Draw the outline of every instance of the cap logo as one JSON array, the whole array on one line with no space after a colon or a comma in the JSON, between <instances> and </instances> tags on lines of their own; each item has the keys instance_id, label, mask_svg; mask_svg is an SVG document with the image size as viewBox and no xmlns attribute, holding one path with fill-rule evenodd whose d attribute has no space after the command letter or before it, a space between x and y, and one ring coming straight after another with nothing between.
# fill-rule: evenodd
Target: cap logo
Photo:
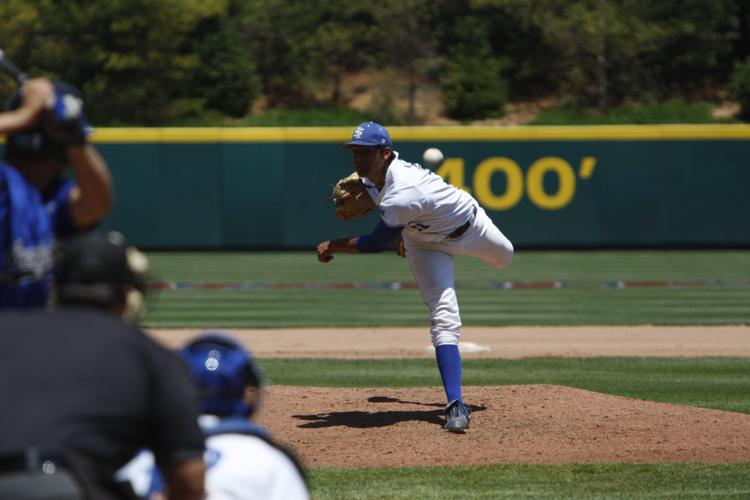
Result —
<instances>
[{"instance_id":1,"label":"cap logo","mask_svg":"<svg viewBox=\"0 0 750 500\"><path fill-rule=\"evenodd\" d=\"M357 140L362 138L364 134L364 128L358 126L354 131L352 137L352 139Z\"/></svg>"},{"instance_id":2,"label":"cap logo","mask_svg":"<svg viewBox=\"0 0 750 500\"><path fill-rule=\"evenodd\" d=\"M212 350L208 353L208 357L206 360L205 365L206 369L210 371L214 371L218 369L219 365L219 360L222 354L217 350Z\"/></svg>"}]
</instances>

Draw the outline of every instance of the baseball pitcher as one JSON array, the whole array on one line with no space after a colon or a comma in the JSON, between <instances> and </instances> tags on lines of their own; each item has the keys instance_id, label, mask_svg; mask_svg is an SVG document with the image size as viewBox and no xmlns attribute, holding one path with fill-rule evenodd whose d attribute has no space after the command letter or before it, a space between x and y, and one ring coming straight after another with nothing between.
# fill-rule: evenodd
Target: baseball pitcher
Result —
<instances>
[{"instance_id":1,"label":"baseball pitcher","mask_svg":"<svg viewBox=\"0 0 750 500\"><path fill-rule=\"evenodd\" d=\"M380 220L372 234L324 241L317 246L317 256L320 262L331 262L334 253L377 253L391 247L397 238L402 237L406 255L422 297L429 309L431 338L447 399L445 431L464 433L469 426L471 409L463 402L461 387L461 360L458 346L461 324L455 288L453 255L469 255L479 258L492 267L503 268L510 264L513 254L513 245L494 224L471 195L447 183L432 171L400 159L386 128L374 122L365 122L356 127L349 142L343 146L351 149L357 177L354 182L351 175L336 186L333 196L338 219L346 220L367 213L370 208L377 207L380 213ZM364 188L369 197L358 196Z\"/></svg>"}]
</instances>

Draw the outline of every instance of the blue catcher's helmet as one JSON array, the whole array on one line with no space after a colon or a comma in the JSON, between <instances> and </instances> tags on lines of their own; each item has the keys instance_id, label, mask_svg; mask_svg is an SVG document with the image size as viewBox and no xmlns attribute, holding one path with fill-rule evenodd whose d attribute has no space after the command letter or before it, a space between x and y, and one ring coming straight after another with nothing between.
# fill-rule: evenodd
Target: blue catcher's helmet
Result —
<instances>
[{"instance_id":1,"label":"blue catcher's helmet","mask_svg":"<svg viewBox=\"0 0 750 500\"><path fill-rule=\"evenodd\" d=\"M256 405L247 403L244 399L245 390L247 386L262 388L263 383L262 374L249 352L233 338L222 332L209 331L195 339L178 351L181 357L186 361L199 388L202 413L223 417L234 416L249 416L256 410Z\"/></svg>"}]
</instances>

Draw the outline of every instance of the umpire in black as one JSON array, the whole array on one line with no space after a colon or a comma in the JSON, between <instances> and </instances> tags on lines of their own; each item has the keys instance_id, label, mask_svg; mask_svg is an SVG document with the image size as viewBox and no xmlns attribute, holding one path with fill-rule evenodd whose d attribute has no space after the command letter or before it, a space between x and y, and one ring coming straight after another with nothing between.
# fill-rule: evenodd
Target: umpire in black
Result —
<instances>
[{"instance_id":1,"label":"umpire in black","mask_svg":"<svg viewBox=\"0 0 750 500\"><path fill-rule=\"evenodd\" d=\"M114 473L143 447L152 448L165 475L169 499L203 499L204 439L197 424L198 398L186 367L174 353L162 347L135 327L120 319L138 306L144 285L143 276L147 262L144 255L126 244L120 233L94 233L74 236L59 248L55 281L57 308L47 312L8 312L0 314L0 396L4 404L0 414L0 499L88 499L96 500L133 498L130 486L115 482Z\"/></svg>"}]
</instances>

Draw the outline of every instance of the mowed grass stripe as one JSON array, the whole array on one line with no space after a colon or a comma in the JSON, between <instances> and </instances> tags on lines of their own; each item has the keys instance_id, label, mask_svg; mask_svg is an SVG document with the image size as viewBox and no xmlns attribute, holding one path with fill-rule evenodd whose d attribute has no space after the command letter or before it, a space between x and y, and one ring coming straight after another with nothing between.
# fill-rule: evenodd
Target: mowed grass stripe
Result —
<instances>
[{"instance_id":1,"label":"mowed grass stripe","mask_svg":"<svg viewBox=\"0 0 750 500\"><path fill-rule=\"evenodd\" d=\"M706 290L695 291L686 289L563 290L508 290L490 291L468 290L458 292L462 318L466 325L501 326L505 325L602 324L750 324L750 290L742 289L717 292L714 298L706 298ZM150 312L143 323L147 326L179 325L181 321L190 326L219 327L235 326L244 319L243 327L352 326L415 326L425 324L427 311L417 290L268 290L236 291L222 290L194 291L182 290L175 292L158 292L151 300Z\"/></svg>"},{"instance_id":2,"label":"mowed grass stripe","mask_svg":"<svg viewBox=\"0 0 750 500\"><path fill-rule=\"evenodd\" d=\"M561 303L581 297L596 297L614 302L643 301L649 302L656 301L661 304L679 304L688 301L698 301L708 303L740 305L750 297L750 288L699 290L681 288L677 289L580 290L576 289L546 290L457 290L457 297L475 302L484 301L491 303L520 305L529 304L530 299ZM411 296L421 301L419 292L414 289L391 290L377 289L354 289L342 290L309 288L307 289L264 289L242 290L233 289L215 290L164 290L151 292L154 297L159 299L186 302L195 301L236 302L272 302L304 295L305 300L329 301L333 298L348 297L353 301L364 300L374 297L384 301L400 302Z\"/></svg>"},{"instance_id":3,"label":"mowed grass stripe","mask_svg":"<svg viewBox=\"0 0 750 500\"><path fill-rule=\"evenodd\" d=\"M566 280L585 289L543 290L458 290L465 325L554 324L747 323L750 291L742 288L650 289L604 290L601 284L613 280L671 280L750 279L750 252L521 252L508 270L493 270L472 259L456 258L457 280L481 288L491 281L525 281ZM723 465L683 464L627 465L452 467L419 469L311 469L312 498L703 498L711 496L750 497L750 464ZM530 383L553 383L624 396L750 413L749 361L731 358L667 359L597 358L585 359L541 359L513 360L467 360L463 367L467 385L496 385ZM189 327L288 327L373 325L426 326L426 309L416 291L338 290L276 290L205 291L184 290L162 294L146 321L152 326ZM378 256L341 256L328 266L317 263L312 253L221 253L160 255L151 260L160 279L187 282L216 281L239 282L243 281L329 283L349 281L377 282L413 280L405 260L389 254ZM433 360L306 360L260 359L270 382L297 385L376 387L440 386L440 377ZM217 316L207 318L203 311L213 311Z\"/></svg>"},{"instance_id":4,"label":"mowed grass stripe","mask_svg":"<svg viewBox=\"0 0 750 500\"><path fill-rule=\"evenodd\" d=\"M465 312L471 311L472 313L489 314L502 311L507 312L515 311L522 312L533 312L562 313L575 312L570 310L570 304L550 303L543 303L539 302L535 305L530 305L526 303L501 304L495 303L473 303L465 305L461 309ZM688 313L700 315L706 315L705 309L697 309L690 304L667 304L661 303L655 304L646 301L632 304L648 311L666 311L677 314ZM748 313L741 309L746 305L739 303L733 304L729 304L719 303L705 306L710 307L712 313L719 313L737 315L745 315Z\"/></svg>"},{"instance_id":5,"label":"mowed grass stripe","mask_svg":"<svg viewBox=\"0 0 750 500\"><path fill-rule=\"evenodd\" d=\"M406 260L393 255L384 255L374 256L372 264L377 272L362 268L362 260L358 264L350 259L337 257L333 264L325 265L318 262L313 251L309 253L297 252L282 252L274 253L258 252L236 253L232 252L200 253L157 253L149 254L157 277L162 280L187 281L259 281L273 283L294 281L315 282L330 282L360 280L395 280L413 279Z\"/></svg>"},{"instance_id":6,"label":"mowed grass stripe","mask_svg":"<svg viewBox=\"0 0 750 500\"><path fill-rule=\"evenodd\" d=\"M181 309L174 311L168 311L168 313L177 314L184 318L201 318L199 317L213 318L222 317L230 315L241 315L245 316L251 314L259 319L284 315L290 318L298 318L303 319L307 317L313 320L317 318L325 318L330 314L330 310L306 311L308 310L266 309L250 309L238 307L239 308L223 308L220 310L206 310L194 311L190 309ZM390 311L388 315L392 318L399 317L408 319L416 313L419 314L419 311L413 310ZM426 320L427 312L426 307L421 314L423 320ZM165 313L164 317L171 315ZM363 305L362 312L365 310Z\"/></svg>"},{"instance_id":7,"label":"mowed grass stripe","mask_svg":"<svg viewBox=\"0 0 750 500\"><path fill-rule=\"evenodd\" d=\"M611 251L589 252L582 251L562 252L518 251L510 268L495 271L476 259L461 256L455 259L457 279L470 281L507 280L587 280L594 281L623 280L745 279L750 279L750 251ZM413 279L406 260L389 253L362 256L338 255L331 264L319 264L311 252L149 252L155 276L162 280L185 281L262 281L266 282L307 281L326 283L344 281L392 281Z\"/></svg>"},{"instance_id":8,"label":"mowed grass stripe","mask_svg":"<svg viewBox=\"0 0 750 500\"><path fill-rule=\"evenodd\" d=\"M750 358L657 358L607 357L603 358L532 358L512 360L506 359L465 359L463 363L464 385L494 386L524 384L555 384L627 397L750 413ZM405 361L400 359L368 360L308 359L278 359L264 358L259 361L272 384L336 387L392 387L441 386L440 376L432 358Z\"/></svg>"},{"instance_id":9,"label":"mowed grass stripe","mask_svg":"<svg viewBox=\"0 0 750 500\"><path fill-rule=\"evenodd\" d=\"M713 465L694 463L680 464L579 464L557 465L503 465L403 468L372 468L358 469L336 468L312 468L309 472L312 497L320 500L347 499L485 499L551 498L560 499L634 499L651 498L700 499L712 497L727 497L746 498L750 496L750 463Z\"/></svg>"},{"instance_id":10,"label":"mowed grass stripe","mask_svg":"<svg viewBox=\"0 0 750 500\"><path fill-rule=\"evenodd\" d=\"M413 468L371 468L367 469L315 468L310 470L311 490L314 498L327 499L359 498L363 499L396 498L440 499L445 498L479 499L526 498L616 499L737 497L745 498L750 496L750 463L712 465L697 463L676 464L575 464L553 465L499 465ZM664 366L673 365L674 381L681 381L686 372L694 373L692 363L701 363L705 360L678 360L679 368L667 360ZM747 376L721 376L716 385L719 390L730 384L736 384L740 397L747 388ZM709 397L705 400L696 397L681 399L676 403L723 408L724 404L716 404L715 391L707 387ZM709 360L711 366L700 378L706 378L716 367L712 365L716 360ZM636 366L638 370L649 373L648 366ZM672 391L675 384L666 383L665 390ZM616 357L615 364L628 361ZM611 360L600 360L609 368ZM746 367L739 366L738 371L746 371ZM746 400L741 406L750 408ZM521 366L524 371L531 367Z\"/></svg>"},{"instance_id":11,"label":"mowed grass stripe","mask_svg":"<svg viewBox=\"0 0 750 500\"><path fill-rule=\"evenodd\" d=\"M750 286L726 286L683 288L641 288L607 289L602 285L608 280L624 279L665 280L738 280L750 278L750 251L618 252L520 252L508 270L492 270L476 259L456 258L458 293L463 322L468 325L500 326L508 325L643 324L727 324L750 323ZM184 289L155 292L144 325L150 327L177 326L214 328L231 327L419 326L425 324L427 311L416 289L263 289ZM361 256L340 255L330 266L310 261L306 252L206 252L202 253L153 253L154 273L179 282L223 282L306 283L311 285L350 281L381 283L391 281L413 282L406 260L388 254ZM546 281L554 279L570 280L571 287L562 289L489 289L490 283L496 280Z\"/></svg>"}]
</instances>

